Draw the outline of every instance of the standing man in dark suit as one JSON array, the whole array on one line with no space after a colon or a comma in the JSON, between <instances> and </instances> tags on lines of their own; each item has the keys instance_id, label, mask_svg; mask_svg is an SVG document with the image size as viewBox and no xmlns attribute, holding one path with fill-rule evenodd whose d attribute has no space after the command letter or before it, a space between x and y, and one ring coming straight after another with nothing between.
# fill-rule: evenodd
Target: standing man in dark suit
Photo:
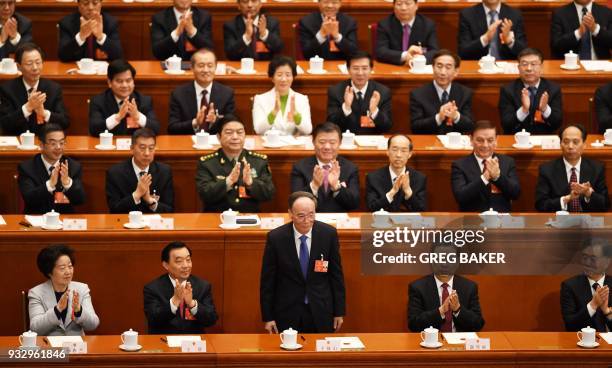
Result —
<instances>
[{"instance_id":1,"label":"standing man in dark suit","mask_svg":"<svg viewBox=\"0 0 612 368\"><path fill-rule=\"evenodd\" d=\"M147 128L140 128L133 132L131 148L133 156L132 158L114 165L109 168L106 174L106 194L108 206L111 213L127 213L131 211L140 211L144 213L174 212L174 197L172 173L171 169L168 165L154 161L156 140L154 132Z\"/></svg>"},{"instance_id":2,"label":"standing man in dark suit","mask_svg":"<svg viewBox=\"0 0 612 368\"><path fill-rule=\"evenodd\" d=\"M482 3L461 10L460 14L458 38L458 48L460 57L465 60L477 60L486 55L494 56L498 60L512 60L516 58L519 52L527 46L527 38L524 31L522 13L518 10L500 2L502 0L483 0Z\"/></svg>"},{"instance_id":3,"label":"standing man in dark suit","mask_svg":"<svg viewBox=\"0 0 612 368\"><path fill-rule=\"evenodd\" d=\"M307 60L314 56L318 56L326 60L345 60L352 54L358 50L357 33L357 22L350 16L340 12L341 0L318 0L319 8L319 12L314 12L301 18L299 22L299 39L300 45L304 58Z\"/></svg>"},{"instance_id":4,"label":"standing man in dark suit","mask_svg":"<svg viewBox=\"0 0 612 368\"><path fill-rule=\"evenodd\" d=\"M102 12L102 0L77 0L78 4L78 11L68 15L61 19L59 26L59 42L58 55L60 60L64 62L77 61L83 58L89 58L97 60L114 60L123 57L123 51L121 45L118 28L118 22L116 18L105 12Z\"/></svg>"},{"instance_id":5,"label":"standing man in dark suit","mask_svg":"<svg viewBox=\"0 0 612 368\"><path fill-rule=\"evenodd\" d=\"M214 81L216 66L216 57L212 50L202 49L194 53L191 58L192 70L195 80L178 86L171 93L169 108L168 134L193 134L201 130L214 134L218 132L217 122L225 115L234 113L235 106L233 89L218 82Z\"/></svg>"},{"instance_id":6,"label":"standing man in dark suit","mask_svg":"<svg viewBox=\"0 0 612 368\"><path fill-rule=\"evenodd\" d=\"M476 283L468 279L455 274L458 263L432 263L433 274L422 277L409 284L408 291L408 327L413 332L419 332L431 326L438 329L442 332L473 332L480 331L485 323L483 319L479 302L478 287ZM435 243L431 248L431 253L444 254L448 255L453 254L457 257L458 249L455 245Z\"/></svg>"},{"instance_id":7,"label":"standing man in dark suit","mask_svg":"<svg viewBox=\"0 0 612 368\"><path fill-rule=\"evenodd\" d=\"M457 55L446 49L441 49L433 55L433 81L411 91L410 96L411 130L416 134L445 134L453 131L465 133L470 132L473 127L472 112L471 108L472 102L472 90L460 84L453 81L459 73L460 59Z\"/></svg>"},{"instance_id":8,"label":"standing man in dark suit","mask_svg":"<svg viewBox=\"0 0 612 368\"><path fill-rule=\"evenodd\" d=\"M378 22L376 33L376 45L375 56L377 60L386 63L398 65L409 65L409 61L416 55L425 55L428 63L431 63L433 54L439 49L435 23L430 19L420 14L417 14L418 7L417 0L393 0L393 14L390 15Z\"/></svg>"},{"instance_id":9,"label":"standing man in dark suit","mask_svg":"<svg viewBox=\"0 0 612 368\"><path fill-rule=\"evenodd\" d=\"M389 138L388 143L387 155L389 159L389 165L367 174L366 179L366 200L369 211L375 211L382 209L392 212L406 211L410 212L427 211L427 179L424 174L407 166L407 162L411 158L413 151L412 140L406 135L394 135Z\"/></svg>"},{"instance_id":10,"label":"standing man in dark suit","mask_svg":"<svg viewBox=\"0 0 612 368\"><path fill-rule=\"evenodd\" d=\"M144 286L144 309L148 324L148 334L201 334L205 332L203 328L213 326L218 318L214 305L210 283L205 280L191 274L192 268L192 250L184 243L176 241L165 246L161 254L162 267L168 272Z\"/></svg>"},{"instance_id":11,"label":"standing man in dark suit","mask_svg":"<svg viewBox=\"0 0 612 368\"><path fill-rule=\"evenodd\" d=\"M612 246L608 240L601 238L587 239L582 250L582 264L584 268L583 274L572 277L562 282L560 296L561 309L566 331L578 331L588 326L595 328L599 332L612 331L612 299L610 295L610 288L612 288L612 277L606 274L612 257Z\"/></svg>"},{"instance_id":12,"label":"standing man in dark suit","mask_svg":"<svg viewBox=\"0 0 612 368\"><path fill-rule=\"evenodd\" d=\"M277 333L291 327L302 333L328 333L338 331L342 325L345 312L345 288L337 232L334 227L315 220L316 199L312 194L304 192L294 192L289 197L289 214L291 222L268 232L262 263L260 282L260 301L264 328L270 333Z\"/></svg>"},{"instance_id":13,"label":"standing man in dark suit","mask_svg":"<svg viewBox=\"0 0 612 368\"><path fill-rule=\"evenodd\" d=\"M341 138L341 132L338 126L328 121L315 127L313 131L313 140L315 156L302 159L293 165L291 173L291 192L302 191L312 193L316 199L318 212L344 212L357 209L359 205L359 176L357 166L347 159L338 155Z\"/></svg>"},{"instance_id":14,"label":"standing man in dark suit","mask_svg":"<svg viewBox=\"0 0 612 368\"><path fill-rule=\"evenodd\" d=\"M611 59L610 50L612 46L612 12L609 7L595 3L591 0L576 0L571 3L554 10L552 17L550 39L553 58L558 59L563 59L565 54L571 50L579 55L579 60Z\"/></svg>"},{"instance_id":15,"label":"standing man in dark suit","mask_svg":"<svg viewBox=\"0 0 612 368\"><path fill-rule=\"evenodd\" d=\"M499 108L500 118L505 134L513 134L524 129L533 134L548 134L555 133L562 123L562 93L558 84L541 77L542 71L543 55L538 49L526 48L519 53L518 60L519 78L507 85L500 87Z\"/></svg>"},{"instance_id":16,"label":"standing man in dark suit","mask_svg":"<svg viewBox=\"0 0 612 368\"><path fill-rule=\"evenodd\" d=\"M135 81L136 71L132 65L123 59L118 59L109 64L107 72L107 81L109 88L102 93L92 98L89 107L89 127L90 135L97 136L106 130L116 135L130 135L137 129L146 127L158 134L160 129L160 124L153 109L151 97L143 95L135 90Z\"/></svg>"},{"instance_id":17,"label":"standing man in dark suit","mask_svg":"<svg viewBox=\"0 0 612 368\"><path fill-rule=\"evenodd\" d=\"M30 159L20 163L18 167L18 179L19 189L25 204L24 213L29 214L43 214L52 210L61 213L74 213L74 205L81 205L85 200L85 194L81 180L81 166L79 162L64 156L64 148L66 141L65 133L60 125L52 124L46 124L39 133L41 152Z\"/></svg>"},{"instance_id":18,"label":"standing man in dark suit","mask_svg":"<svg viewBox=\"0 0 612 368\"><path fill-rule=\"evenodd\" d=\"M69 118L64 106L61 86L55 82L41 77L43 66L42 50L36 44L26 43L19 46L15 54L15 60L22 75L16 78L7 81L0 85L0 127L4 135L19 135L27 130L36 133L47 123L54 123L67 130L69 123Z\"/></svg>"},{"instance_id":19,"label":"standing man in dark suit","mask_svg":"<svg viewBox=\"0 0 612 368\"><path fill-rule=\"evenodd\" d=\"M598 88L595 93L594 99L595 109L597 117L599 132L603 134L607 129L612 129L612 82L610 82L605 85Z\"/></svg>"},{"instance_id":20,"label":"standing man in dark suit","mask_svg":"<svg viewBox=\"0 0 612 368\"><path fill-rule=\"evenodd\" d=\"M610 202L605 175L605 167L603 163L583 157L582 154L586 145L587 131L581 124L571 124L560 133L562 157L540 165L538 179L536 187L536 210L544 212L552 212L562 210L573 212L605 212L610 208Z\"/></svg>"},{"instance_id":21,"label":"standing man in dark suit","mask_svg":"<svg viewBox=\"0 0 612 368\"><path fill-rule=\"evenodd\" d=\"M272 15L266 15L261 12L261 0L237 0L239 12L241 13L232 20L225 22L223 27L224 33L224 44L226 56L230 60L239 60L242 58L252 58L256 60L269 60L276 54L282 52L284 45L280 35L280 25L278 20Z\"/></svg>"},{"instance_id":22,"label":"standing man in dark suit","mask_svg":"<svg viewBox=\"0 0 612 368\"><path fill-rule=\"evenodd\" d=\"M16 0L4 0L0 9L0 58L6 58L13 55L17 47L24 43L32 42L32 24L30 20L24 16L15 12L15 6Z\"/></svg>"},{"instance_id":23,"label":"standing man in dark suit","mask_svg":"<svg viewBox=\"0 0 612 368\"><path fill-rule=\"evenodd\" d=\"M327 121L335 123L343 130L348 130L357 134L386 133L392 126L391 105L391 92L389 88L378 82L369 79L373 65L371 56L367 52L359 51L347 58L347 63L350 79L328 87Z\"/></svg>"},{"instance_id":24,"label":"standing man in dark suit","mask_svg":"<svg viewBox=\"0 0 612 368\"><path fill-rule=\"evenodd\" d=\"M520 184L516 173L515 162L512 157L495 153L497 143L496 128L491 122L483 120L476 123L471 138L471 142L474 149L473 153L466 157L453 161L451 169L451 180L453 193L461 211L470 212L481 212L490 209L500 212L511 212L511 201L518 199L520 192Z\"/></svg>"},{"instance_id":25,"label":"standing man in dark suit","mask_svg":"<svg viewBox=\"0 0 612 368\"><path fill-rule=\"evenodd\" d=\"M180 56L183 60L189 60L194 52L202 48L208 48L213 49L212 33L211 28L212 21L209 12L203 9L196 7L192 7L192 0L173 0L173 6L165 9L153 15L151 26L151 43L153 55L160 60L164 60L174 55Z\"/></svg>"}]
</instances>

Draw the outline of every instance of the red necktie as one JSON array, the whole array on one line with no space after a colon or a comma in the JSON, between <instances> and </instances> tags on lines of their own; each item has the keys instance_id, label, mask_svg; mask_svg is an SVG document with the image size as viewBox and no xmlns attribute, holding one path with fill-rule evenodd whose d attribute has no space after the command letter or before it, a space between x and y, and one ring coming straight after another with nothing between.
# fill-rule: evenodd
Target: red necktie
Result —
<instances>
[{"instance_id":1,"label":"red necktie","mask_svg":"<svg viewBox=\"0 0 612 368\"><path fill-rule=\"evenodd\" d=\"M323 170L323 185L324 191L326 194L329 190L329 180L328 178L330 170L330 165L326 164L322 166Z\"/></svg>"},{"instance_id":2,"label":"red necktie","mask_svg":"<svg viewBox=\"0 0 612 368\"><path fill-rule=\"evenodd\" d=\"M495 184L494 185L490 179L489 182L490 192L495 194L497 193L501 193L501 192L498 187ZM487 167L487 161L485 160L483 160L483 168L482 173L484 173L486 171Z\"/></svg>"},{"instance_id":3,"label":"red necktie","mask_svg":"<svg viewBox=\"0 0 612 368\"><path fill-rule=\"evenodd\" d=\"M581 207L580 200L579 198L576 198L569 201L568 206L569 212L580 212L582 211ZM571 170L570 181L570 191L571 189L571 183L577 183L577 179L576 168L572 166Z\"/></svg>"},{"instance_id":4,"label":"red necktie","mask_svg":"<svg viewBox=\"0 0 612 368\"><path fill-rule=\"evenodd\" d=\"M181 319L184 319L185 317L185 305L184 301L182 301L179 306L180 313Z\"/></svg>"},{"instance_id":5,"label":"red necktie","mask_svg":"<svg viewBox=\"0 0 612 368\"><path fill-rule=\"evenodd\" d=\"M442 324L441 328L441 332L452 332L452 312L450 306L449 307L445 314L445 318L443 323ZM442 304L445 304L444 303L449 296L449 292L448 289L449 285L447 283L443 283L442 285L443 289L442 294Z\"/></svg>"},{"instance_id":6,"label":"red necktie","mask_svg":"<svg viewBox=\"0 0 612 368\"><path fill-rule=\"evenodd\" d=\"M95 36L91 35L86 39L87 47L87 57L93 59L95 59L94 44L94 37Z\"/></svg>"}]
</instances>

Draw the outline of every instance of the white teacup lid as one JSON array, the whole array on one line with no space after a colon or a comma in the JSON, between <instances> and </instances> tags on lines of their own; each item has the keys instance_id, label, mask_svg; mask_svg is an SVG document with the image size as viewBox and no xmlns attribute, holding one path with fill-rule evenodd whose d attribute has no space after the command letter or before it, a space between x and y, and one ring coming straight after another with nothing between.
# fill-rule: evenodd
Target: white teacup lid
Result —
<instances>
[{"instance_id":1,"label":"white teacup lid","mask_svg":"<svg viewBox=\"0 0 612 368\"><path fill-rule=\"evenodd\" d=\"M230 215L234 215L238 213L239 212L233 211L231 208L223 212L224 216L225 214Z\"/></svg>"},{"instance_id":2,"label":"white teacup lid","mask_svg":"<svg viewBox=\"0 0 612 368\"><path fill-rule=\"evenodd\" d=\"M481 215L497 215L498 213L498 212L494 210L491 207L490 209L481 213Z\"/></svg>"},{"instance_id":3,"label":"white teacup lid","mask_svg":"<svg viewBox=\"0 0 612 368\"><path fill-rule=\"evenodd\" d=\"M531 134L524 129L522 129L522 131L516 133L516 135L521 135L521 136L525 135L529 135Z\"/></svg>"},{"instance_id":4,"label":"white teacup lid","mask_svg":"<svg viewBox=\"0 0 612 368\"><path fill-rule=\"evenodd\" d=\"M56 212L55 212L53 208L51 211L46 213L45 215L48 216L56 216L60 214Z\"/></svg>"},{"instance_id":5,"label":"white teacup lid","mask_svg":"<svg viewBox=\"0 0 612 368\"><path fill-rule=\"evenodd\" d=\"M290 327L282 332L284 333L282 334L286 335L290 335L297 334L297 330L295 330Z\"/></svg>"},{"instance_id":6,"label":"white teacup lid","mask_svg":"<svg viewBox=\"0 0 612 368\"><path fill-rule=\"evenodd\" d=\"M351 137L355 136L355 134L351 132L347 129L342 135L344 137Z\"/></svg>"},{"instance_id":7,"label":"white teacup lid","mask_svg":"<svg viewBox=\"0 0 612 368\"><path fill-rule=\"evenodd\" d=\"M30 136L30 135L32 136L35 134L33 133L28 130L25 130L27 131L21 134L23 137L23 135Z\"/></svg>"},{"instance_id":8,"label":"white teacup lid","mask_svg":"<svg viewBox=\"0 0 612 368\"><path fill-rule=\"evenodd\" d=\"M167 60L170 61L176 61L177 59L180 60L182 59L175 54L174 55L168 58Z\"/></svg>"},{"instance_id":9,"label":"white teacup lid","mask_svg":"<svg viewBox=\"0 0 612 368\"><path fill-rule=\"evenodd\" d=\"M24 332L23 331L22 336L28 337L37 336L37 333L33 331L29 330Z\"/></svg>"},{"instance_id":10,"label":"white teacup lid","mask_svg":"<svg viewBox=\"0 0 612 368\"><path fill-rule=\"evenodd\" d=\"M424 329L425 332L428 333L437 333L438 331L438 329L437 329L432 326L429 327Z\"/></svg>"},{"instance_id":11,"label":"white teacup lid","mask_svg":"<svg viewBox=\"0 0 612 368\"><path fill-rule=\"evenodd\" d=\"M126 335L137 335L138 333L137 331L133 331L133 330L131 327L128 331L124 331L123 334Z\"/></svg>"},{"instance_id":12,"label":"white teacup lid","mask_svg":"<svg viewBox=\"0 0 612 368\"><path fill-rule=\"evenodd\" d=\"M390 213L382 208L377 211L373 212L373 215L386 215Z\"/></svg>"},{"instance_id":13,"label":"white teacup lid","mask_svg":"<svg viewBox=\"0 0 612 368\"><path fill-rule=\"evenodd\" d=\"M581 332L590 333L594 333L595 331L595 329L589 326L583 328L582 327Z\"/></svg>"},{"instance_id":14,"label":"white teacup lid","mask_svg":"<svg viewBox=\"0 0 612 368\"><path fill-rule=\"evenodd\" d=\"M316 56L310 58L309 60L312 61L321 61L324 59L322 58L317 55L314 55Z\"/></svg>"},{"instance_id":15,"label":"white teacup lid","mask_svg":"<svg viewBox=\"0 0 612 368\"><path fill-rule=\"evenodd\" d=\"M100 133L100 136L104 136L105 137L109 136L113 136L113 133L111 133L106 129L104 132Z\"/></svg>"}]
</instances>

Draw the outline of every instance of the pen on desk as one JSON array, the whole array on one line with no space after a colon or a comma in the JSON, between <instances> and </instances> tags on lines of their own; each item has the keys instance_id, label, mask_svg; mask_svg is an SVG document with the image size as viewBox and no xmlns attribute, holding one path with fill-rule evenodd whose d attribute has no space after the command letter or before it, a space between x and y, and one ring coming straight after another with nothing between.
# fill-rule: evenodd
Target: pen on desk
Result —
<instances>
[{"instance_id":1,"label":"pen on desk","mask_svg":"<svg viewBox=\"0 0 612 368\"><path fill-rule=\"evenodd\" d=\"M302 335L300 335L301 340L305 343L306 342L306 338Z\"/></svg>"},{"instance_id":2,"label":"pen on desk","mask_svg":"<svg viewBox=\"0 0 612 368\"><path fill-rule=\"evenodd\" d=\"M165 343L167 343L167 339L164 337L160 337L160 340Z\"/></svg>"},{"instance_id":3,"label":"pen on desk","mask_svg":"<svg viewBox=\"0 0 612 368\"><path fill-rule=\"evenodd\" d=\"M28 228L32 226L29 222L24 221L20 221L19 224L23 226Z\"/></svg>"},{"instance_id":4,"label":"pen on desk","mask_svg":"<svg viewBox=\"0 0 612 368\"><path fill-rule=\"evenodd\" d=\"M45 337L43 337L43 342L48 346L50 346L50 344L49 340Z\"/></svg>"}]
</instances>

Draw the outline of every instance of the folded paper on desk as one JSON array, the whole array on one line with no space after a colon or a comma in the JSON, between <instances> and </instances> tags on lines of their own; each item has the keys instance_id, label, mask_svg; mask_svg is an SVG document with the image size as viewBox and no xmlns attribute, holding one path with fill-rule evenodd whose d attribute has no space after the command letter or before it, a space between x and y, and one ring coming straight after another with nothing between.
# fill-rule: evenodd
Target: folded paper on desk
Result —
<instances>
[{"instance_id":1,"label":"folded paper on desk","mask_svg":"<svg viewBox=\"0 0 612 368\"><path fill-rule=\"evenodd\" d=\"M335 223L338 219L343 218L341 219L347 218L349 217L347 213L317 213L316 216L316 220L319 221L327 223Z\"/></svg>"},{"instance_id":2,"label":"folded paper on desk","mask_svg":"<svg viewBox=\"0 0 612 368\"><path fill-rule=\"evenodd\" d=\"M82 337L80 336L47 336L47 338L51 347L55 347L55 348L59 347L62 348L64 343L82 343L83 341Z\"/></svg>"},{"instance_id":3,"label":"folded paper on desk","mask_svg":"<svg viewBox=\"0 0 612 368\"><path fill-rule=\"evenodd\" d=\"M15 147L20 145L19 141L18 141L17 137L11 136L0 136L0 147Z\"/></svg>"},{"instance_id":4,"label":"folded paper on desk","mask_svg":"<svg viewBox=\"0 0 612 368\"><path fill-rule=\"evenodd\" d=\"M167 341L168 347L181 347L182 345L182 341L201 341L201 336L194 336L186 335L182 336L178 335L180 336L167 336Z\"/></svg>"},{"instance_id":5,"label":"folded paper on desk","mask_svg":"<svg viewBox=\"0 0 612 368\"><path fill-rule=\"evenodd\" d=\"M441 333L448 344L465 344L466 340L469 339L478 339L477 333L473 332L467 332L463 333Z\"/></svg>"},{"instance_id":6,"label":"folded paper on desk","mask_svg":"<svg viewBox=\"0 0 612 368\"><path fill-rule=\"evenodd\" d=\"M612 71L612 62L605 60L581 60L580 62L586 71Z\"/></svg>"},{"instance_id":7,"label":"folded paper on desk","mask_svg":"<svg viewBox=\"0 0 612 368\"><path fill-rule=\"evenodd\" d=\"M6 225L6 223L2 216L0 214L0 225Z\"/></svg>"},{"instance_id":8,"label":"folded paper on desk","mask_svg":"<svg viewBox=\"0 0 612 368\"><path fill-rule=\"evenodd\" d=\"M602 338L607 343L611 345L612 345L612 332L609 332L605 333L599 333L599 334Z\"/></svg>"},{"instance_id":9,"label":"folded paper on desk","mask_svg":"<svg viewBox=\"0 0 612 368\"><path fill-rule=\"evenodd\" d=\"M361 340L357 337L326 337L325 340L332 341L337 340L335 341L340 341L342 351L353 351L364 350L365 346Z\"/></svg>"}]
</instances>

